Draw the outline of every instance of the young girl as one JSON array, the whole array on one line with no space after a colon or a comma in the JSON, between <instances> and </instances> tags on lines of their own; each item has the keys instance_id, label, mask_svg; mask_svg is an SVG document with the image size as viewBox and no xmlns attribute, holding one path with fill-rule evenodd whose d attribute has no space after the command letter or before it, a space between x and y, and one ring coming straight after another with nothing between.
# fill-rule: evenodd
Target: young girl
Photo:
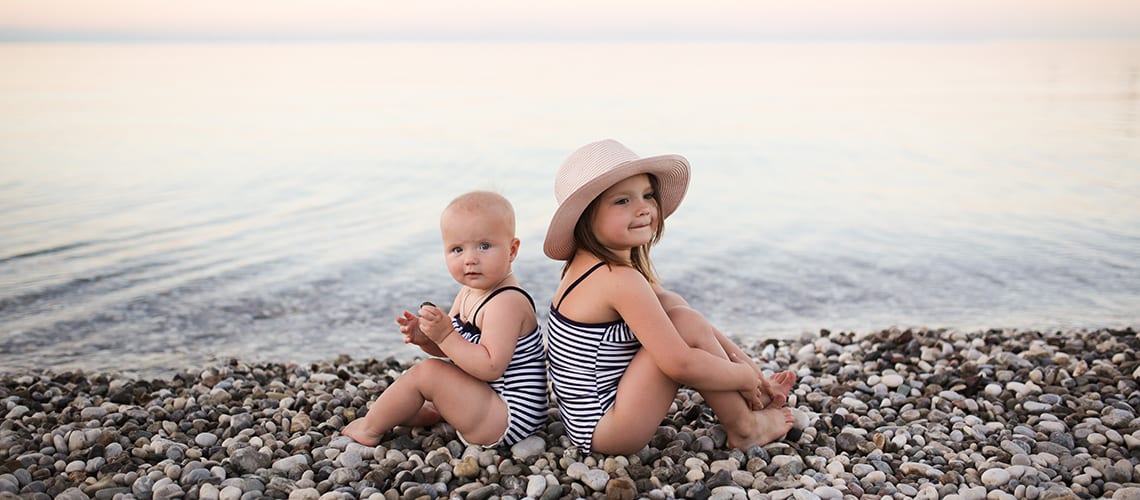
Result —
<instances>
[{"instance_id":1,"label":"young girl","mask_svg":"<svg viewBox=\"0 0 1140 500\"><path fill-rule=\"evenodd\" d=\"M387 388L371 406L365 417L349 423L342 432L361 444L373 446L396 425L429 426L443 419L452 425L465 443L507 447L535 433L545 422L547 409L545 356L532 298L518 286L510 267L521 243L515 236L514 210L504 197L490 192L471 192L454 199L443 212L440 224L447 267L453 278L462 285L448 314L428 302L421 306L417 316L405 310L396 320L406 343L416 344L429 355L450 358L450 362L433 357L416 364Z\"/></svg>"},{"instance_id":2,"label":"young girl","mask_svg":"<svg viewBox=\"0 0 1140 500\"><path fill-rule=\"evenodd\" d=\"M547 257L567 261L549 313L547 331L549 374L566 431L573 442L587 451L615 454L634 454L650 441L682 384L698 390L724 425L730 446L743 449L780 439L793 426L792 412L783 406L796 377L791 371L780 372L768 382L753 361L677 294L662 287L649 261L649 248L662 236L664 219L678 207L687 189L690 169L686 159L675 155L641 158L615 140L603 140L579 148L560 167L555 185L557 206L543 246Z\"/></svg>"}]
</instances>

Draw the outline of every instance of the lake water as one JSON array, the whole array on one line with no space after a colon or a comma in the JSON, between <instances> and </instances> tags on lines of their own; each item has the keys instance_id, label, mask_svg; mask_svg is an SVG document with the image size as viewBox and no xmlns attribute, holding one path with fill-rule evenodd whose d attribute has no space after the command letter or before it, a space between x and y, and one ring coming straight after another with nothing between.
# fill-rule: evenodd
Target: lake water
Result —
<instances>
[{"instance_id":1,"label":"lake water","mask_svg":"<svg viewBox=\"0 0 1140 500\"><path fill-rule=\"evenodd\" d=\"M426 299L446 304L457 288L445 270L437 230L438 213L451 198L469 189L499 190L515 203L522 246L515 273L546 311L561 265L542 256L541 241L553 208L553 174L564 157L581 144L612 136L642 155L683 153L694 166L689 194L653 255L662 279L729 333L747 341L825 329L864 332L890 327L1061 329L1136 326L1140 321L1140 41L917 44L87 44L0 44L0 371L45 368L167 373L237 357L253 361L315 361L339 355L410 358L418 352L403 345L392 318Z\"/></svg>"}]
</instances>

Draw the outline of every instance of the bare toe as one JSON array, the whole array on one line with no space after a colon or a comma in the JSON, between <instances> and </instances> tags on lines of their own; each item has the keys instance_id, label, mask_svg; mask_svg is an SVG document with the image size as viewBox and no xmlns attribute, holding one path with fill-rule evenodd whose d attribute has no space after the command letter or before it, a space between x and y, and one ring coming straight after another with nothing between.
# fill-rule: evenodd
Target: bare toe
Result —
<instances>
[{"instance_id":1,"label":"bare toe","mask_svg":"<svg viewBox=\"0 0 1140 500\"><path fill-rule=\"evenodd\" d=\"M783 407L762 410L751 413L756 420L756 429L752 435L744 436L737 440L730 440L730 445L736 448L743 449L758 445L762 446L784 437L794 425L794 416L789 408Z\"/></svg>"},{"instance_id":2,"label":"bare toe","mask_svg":"<svg viewBox=\"0 0 1140 500\"><path fill-rule=\"evenodd\" d=\"M787 397L795 383L797 377L793 371L786 370L770 377L772 394L772 406L784 406L787 401Z\"/></svg>"},{"instance_id":3,"label":"bare toe","mask_svg":"<svg viewBox=\"0 0 1140 500\"><path fill-rule=\"evenodd\" d=\"M358 443L367 446L376 446L380 441L380 436L370 433L366 427L365 419L361 418L351 422L342 429L341 434L351 438Z\"/></svg>"}]
</instances>

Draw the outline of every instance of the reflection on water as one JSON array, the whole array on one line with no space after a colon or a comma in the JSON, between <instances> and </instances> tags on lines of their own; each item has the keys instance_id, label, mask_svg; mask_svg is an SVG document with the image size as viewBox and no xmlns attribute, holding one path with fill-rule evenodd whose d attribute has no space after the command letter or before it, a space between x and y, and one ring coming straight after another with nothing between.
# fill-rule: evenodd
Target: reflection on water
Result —
<instances>
[{"instance_id":1,"label":"reflection on water","mask_svg":"<svg viewBox=\"0 0 1140 500\"><path fill-rule=\"evenodd\" d=\"M342 354L411 356L392 326L394 314L425 299L444 302L455 290L439 256L436 218L448 200L467 189L497 189L515 202L523 246L515 271L542 303L554 289L560 266L541 255L556 166L578 144L614 136L642 154L681 153L695 166L692 186L654 258L663 277L725 330L749 340L822 328L868 330L892 326L1059 328L1135 325L1140 307L1140 123L1140 43L1136 42L1023 42L974 44L536 45L389 44L235 45L0 45L0 224L0 349L8 369L44 366L158 370L228 357L308 361Z\"/></svg>"}]
</instances>

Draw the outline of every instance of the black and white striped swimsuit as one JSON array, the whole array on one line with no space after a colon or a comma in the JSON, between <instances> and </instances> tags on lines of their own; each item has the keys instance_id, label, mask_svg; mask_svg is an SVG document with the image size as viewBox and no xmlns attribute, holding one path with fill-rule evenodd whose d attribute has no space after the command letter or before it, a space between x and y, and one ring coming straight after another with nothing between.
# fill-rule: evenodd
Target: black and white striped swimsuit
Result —
<instances>
[{"instance_id":1,"label":"black and white striped swimsuit","mask_svg":"<svg viewBox=\"0 0 1140 500\"><path fill-rule=\"evenodd\" d=\"M547 325L549 372L553 390L566 432L571 441L589 453L594 431L601 418L614 404L620 379L641 345L624 320L593 324L574 321L560 314L558 308L572 290L594 271L606 263L602 262L592 267L566 289L557 305L552 303Z\"/></svg>"},{"instance_id":2,"label":"black and white striped swimsuit","mask_svg":"<svg viewBox=\"0 0 1140 500\"><path fill-rule=\"evenodd\" d=\"M502 376L488 384L503 398L508 408L508 428L502 439L497 445L510 446L528 437L541 429L547 418L547 395L546 358L539 326L534 331L518 339L513 356ZM452 318L453 325L463 338L472 343L478 344L481 338L481 330L471 321L463 322L457 315ZM523 294L534 307L534 302L528 293L518 287L508 286L494 291L480 304L469 320L474 320L483 306L499 293L509 290L515 290Z\"/></svg>"}]
</instances>

